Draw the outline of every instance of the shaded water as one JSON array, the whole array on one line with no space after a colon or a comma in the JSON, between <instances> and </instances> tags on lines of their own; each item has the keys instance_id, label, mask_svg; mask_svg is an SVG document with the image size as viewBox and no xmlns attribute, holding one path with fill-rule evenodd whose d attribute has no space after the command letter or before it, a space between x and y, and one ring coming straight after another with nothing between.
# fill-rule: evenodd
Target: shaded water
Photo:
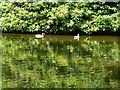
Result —
<instances>
[{"instance_id":1,"label":"shaded water","mask_svg":"<svg viewBox=\"0 0 120 90\"><path fill-rule=\"evenodd\" d=\"M120 70L120 65L119 67L120 62L119 58L120 42L118 38L120 37L116 36L81 36L79 41L73 39L73 36L61 36L57 35L57 36L53 35L53 36L48 35L43 39L35 39L34 35L10 34L3 34L2 37L2 46L3 50L2 55L2 87L5 88L120 88L120 81L119 83L120 78L119 76Z\"/></svg>"}]
</instances>

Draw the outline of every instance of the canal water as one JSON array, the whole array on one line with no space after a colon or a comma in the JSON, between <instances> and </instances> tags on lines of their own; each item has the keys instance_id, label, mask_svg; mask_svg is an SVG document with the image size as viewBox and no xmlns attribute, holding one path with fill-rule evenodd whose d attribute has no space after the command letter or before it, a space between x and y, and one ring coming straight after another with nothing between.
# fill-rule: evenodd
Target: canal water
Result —
<instances>
[{"instance_id":1,"label":"canal water","mask_svg":"<svg viewBox=\"0 0 120 90\"><path fill-rule=\"evenodd\" d=\"M67 36L61 35L63 36L55 35L46 35L44 39L35 39L35 35L31 34L27 35L28 34L2 34L2 45L0 46L2 49L2 88L120 88L120 61L119 57L120 53L120 39L119 41L120 36L81 36L79 40L74 40L73 36Z\"/></svg>"}]
</instances>

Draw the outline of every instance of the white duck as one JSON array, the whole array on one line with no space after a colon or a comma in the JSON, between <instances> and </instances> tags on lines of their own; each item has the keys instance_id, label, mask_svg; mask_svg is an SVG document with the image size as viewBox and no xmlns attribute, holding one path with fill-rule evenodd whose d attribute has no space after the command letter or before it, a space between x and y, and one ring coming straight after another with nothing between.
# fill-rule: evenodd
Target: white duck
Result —
<instances>
[{"instance_id":1,"label":"white duck","mask_svg":"<svg viewBox=\"0 0 120 90\"><path fill-rule=\"evenodd\" d=\"M75 40L79 40L80 37L78 33L76 37L75 35L74 38Z\"/></svg>"},{"instance_id":2,"label":"white duck","mask_svg":"<svg viewBox=\"0 0 120 90\"><path fill-rule=\"evenodd\" d=\"M37 34L36 33L35 38L44 38L45 37L45 33L41 33L43 34Z\"/></svg>"}]
</instances>

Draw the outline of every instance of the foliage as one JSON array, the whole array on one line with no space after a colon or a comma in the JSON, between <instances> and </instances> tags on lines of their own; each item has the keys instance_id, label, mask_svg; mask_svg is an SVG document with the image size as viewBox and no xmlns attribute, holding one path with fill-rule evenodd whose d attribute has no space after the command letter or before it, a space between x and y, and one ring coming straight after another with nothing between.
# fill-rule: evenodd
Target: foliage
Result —
<instances>
[{"instance_id":1,"label":"foliage","mask_svg":"<svg viewBox=\"0 0 120 90\"><path fill-rule=\"evenodd\" d=\"M120 6L118 2L111 2L113 3L107 2L48 2L39 2L35 3L21 2L1 2L0 9L1 7L2 15L0 21L2 27L2 31L5 32L11 32L15 31L28 32L42 31L47 31L47 33L54 33L58 31L73 32L80 32L82 31L86 33L91 34L92 32L105 31L115 32L119 30L120 28L119 21L120 15L118 11L119 6Z\"/></svg>"},{"instance_id":2,"label":"foliage","mask_svg":"<svg viewBox=\"0 0 120 90\"><path fill-rule=\"evenodd\" d=\"M114 79L117 80L120 78L115 76L119 75L114 73L120 68L118 65L118 50L119 52L118 47L119 42L107 42L103 41L103 42L89 40L89 38L83 40L85 41L82 42L66 41L59 39L62 41L48 40L50 41L45 40L35 39L31 36L27 37L21 36L17 36L3 35L2 40L3 40L2 45L3 50L2 59L2 87L5 88L109 88L113 87L110 83L110 79Z\"/></svg>"}]
</instances>

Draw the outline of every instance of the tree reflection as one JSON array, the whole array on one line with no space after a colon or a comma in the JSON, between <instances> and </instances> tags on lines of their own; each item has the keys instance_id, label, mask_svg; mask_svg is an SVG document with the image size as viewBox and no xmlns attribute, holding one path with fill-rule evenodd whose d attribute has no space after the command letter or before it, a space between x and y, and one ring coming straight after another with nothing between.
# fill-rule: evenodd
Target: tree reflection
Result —
<instances>
[{"instance_id":1,"label":"tree reflection","mask_svg":"<svg viewBox=\"0 0 120 90\"><path fill-rule=\"evenodd\" d=\"M88 39L86 39L82 42L62 41L64 40L58 41L49 41L31 38L25 38L21 37L17 38L12 38L8 36L4 35L3 34L2 41L3 39L2 46L3 50L2 57L2 68L3 88L33 88L31 87L40 88L46 88L50 87L55 88L69 87L80 88L118 88L118 83L116 86L112 83L117 83L117 82L120 78L117 76L120 71L119 70L120 67L118 66L119 62L118 58L119 44L118 42L106 42L92 41Z\"/></svg>"}]
</instances>

